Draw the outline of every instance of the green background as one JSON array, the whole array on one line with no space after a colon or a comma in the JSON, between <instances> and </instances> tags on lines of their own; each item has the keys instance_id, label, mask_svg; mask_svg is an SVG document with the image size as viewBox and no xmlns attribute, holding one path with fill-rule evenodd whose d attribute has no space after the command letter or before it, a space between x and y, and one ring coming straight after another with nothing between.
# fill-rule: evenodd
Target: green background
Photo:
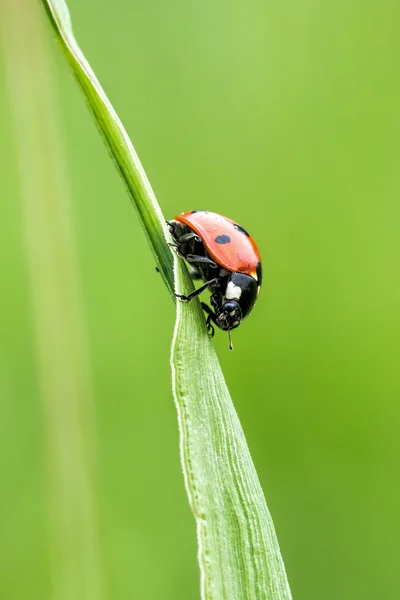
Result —
<instances>
[{"instance_id":1,"label":"green background","mask_svg":"<svg viewBox=\"0 0 400 600\"><path fill-rule=\"evenodd\" d=\"M208 209L234 218L254 235L263 257L264 286L253 315L234 335L235 351L228 352L226 335L216 333L215 344L273 516L295 600L390 599L400 597L399 547L400 293L400 111L398 1L357 0L285 2L215 0L193 1L69 0L76 36L132 139L167 218L189 209ZM188 507L180 467L176 415L171 394L169 354L175 312L126 193L57 46L50 41L61 120L60 140L65 144L79 256L95 396L100 478L98 499L104 574L108 598L193 599L200 597L194 521ZM21 216L19 183L5 79L0 71L0 590L0 599L49 599L50 579L47 546L43 418L36 374L35 347Z\"/></svg>"}]
</instances>

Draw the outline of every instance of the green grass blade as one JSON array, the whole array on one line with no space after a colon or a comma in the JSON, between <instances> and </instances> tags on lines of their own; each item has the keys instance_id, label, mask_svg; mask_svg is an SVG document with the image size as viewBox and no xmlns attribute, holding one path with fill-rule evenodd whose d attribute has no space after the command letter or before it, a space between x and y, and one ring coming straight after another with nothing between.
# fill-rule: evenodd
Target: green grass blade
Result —
<instances>
[{"instance_id":1,"label":"green grass blade","mask_svg":"<svg viewBox=\"0 0 400 600\"><path fill-rule=\"evenodd\" d=\"M84 94L95 121L115 163L127 187L133 203L139 214L141 223L165 282L173 298L174 283L171 252L165 243L165 238L168 234L164 218L148 179L135 150L119 118L78 45L73 33L68 8L64 0L42 0L60 45Z\"/></svg>"},{"instance_id":2,"label":"green grass blade","mask_svg":"<svg viewBox=\"0 0 400 600\"><path fill-rule=\"evenodd\" d=\"M228 391L212 344L207 334L204 317L198 300L188 304L177 303L177 316L171 355L174 394L179 420L182 465L189 499L197 524L202 597L208 600L237 600L246 599L291 600L291 595L274 528L243 432ZM172 271L172 257L163 237L168 237L162 214L137 156L122 125L73 37L68 11L63 0L41 0L44 4L65 54L83 90L91 110L115 162L127 185L154 253L162 270L165 281L172 294L175 286L183 294L194 289L186 268L175 256L175 283Z\"/></svg>"},{"instance_id":3,"label":"green grass blade","mask_svg":"<svg viewBox=\"0 0 400 600\"><path fill-rule=\"evenodd\" d=\"M29 295L35 339L35 354L39 394L43 414L44 456L46 469L45 490L48 519L52 598L59 600L101 600L104 596L104 577L102 565L95 459L96 436L95 431L91 370L87 347L86 327L81 299L81 289L67 178L53 87L52 70L40 6L30 0L5 0L2 4L0 27L2 49L19 172L19 181ZM27 532L28 545L33 548ZM43 590L42 597L49 597Z\"/></svg>"},{"instance_id":4,"label":"green grass blade","mask_svg":"<svg viewBox=\"0 0 400 600\"><path fill-rule=\"evenodd\" d=\"M202 597L208 600L255 599L290 600L291 594L273 524L248 447L221 370L213 345L206 332L204 316L197 301L187 304L178 303L176 323L172 351L173 384L181 435L181 457L190 504L197 523ZM177 261L176 270L177 288L186 295L190 291L185 282L185 267Z\"/></svg>"}]
</instances>

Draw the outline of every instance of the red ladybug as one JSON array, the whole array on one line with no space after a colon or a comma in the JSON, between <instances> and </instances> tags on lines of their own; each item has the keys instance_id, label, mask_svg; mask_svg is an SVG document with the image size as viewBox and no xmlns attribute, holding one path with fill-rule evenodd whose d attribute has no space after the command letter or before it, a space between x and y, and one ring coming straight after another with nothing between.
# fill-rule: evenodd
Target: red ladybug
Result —
<instances>
[{"instance_id":1,"label":"red ladybug","mask_svg":"<svg viewBox=\"0 0 400 600\"><path fill-rule=\"evenodd\" d=\"M169 245L192 266L190 276L194 279L202 279L204 284L187 296L175 294L182 302L190 301L209 287L212 292L210 302L214 312L206 303L201 304L207 315L207 327L212 337L215 333L211 321L221 329L229 332L239 326L242 321L251 311L259 293L262 280L262 272L260 254L254 241L244 228L226 217L207 211L192 211L181 214L167 223L175 243Z\"/></svg>"}]
</instances>

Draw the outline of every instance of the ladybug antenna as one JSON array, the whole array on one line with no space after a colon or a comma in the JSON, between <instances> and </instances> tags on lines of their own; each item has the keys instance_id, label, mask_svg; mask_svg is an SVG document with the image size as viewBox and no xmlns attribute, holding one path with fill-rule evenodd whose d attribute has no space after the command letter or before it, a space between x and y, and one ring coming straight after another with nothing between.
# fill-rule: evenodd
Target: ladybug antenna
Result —
<instances>
[{"instance_id":1,"label":"ladybug antenna","mask_svg":"<svg viewBox=\"0 0 400 600\"><path fill-rule=\"evenodd\" d=\"M229 329L228 328L228 333L229 345L229 349L232 350L233 350L232 340L231 337L231 333Z\"/></svg>"}]
</instances>

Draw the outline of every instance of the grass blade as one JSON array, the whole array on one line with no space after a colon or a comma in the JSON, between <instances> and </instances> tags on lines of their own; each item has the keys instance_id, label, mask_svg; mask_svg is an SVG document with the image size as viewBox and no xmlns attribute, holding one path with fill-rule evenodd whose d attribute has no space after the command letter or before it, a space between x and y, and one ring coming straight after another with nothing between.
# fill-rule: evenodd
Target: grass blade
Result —
<instances>
[{"instance_id":1,"label":"grass blade","mask_svg":"<svg viewBox=\"0 0 400 600\"><path fill-rule=\"evenodd\" d=\"M227 388L212 344L206 332L205 322L199 301L188 304L177 303L177 315L171 357L173 388L179 421L182 465L190 504L197 523L202 597L208 600L237 600L246 599L291 600L291 594L273 525L257 475L240 424ZM63 0L42 0L62 48L84 93L90 109L130 193L153 251L161 268L167 286L172 295L175 288L185 295L194 289L186 268L178 258L172 258L164 238L169 239L162 214L143 169L122 125L73 37L68 10ZM175 282L172 269L174 259Z\"/></svg>"},{"instance_id":2,"label":"grass blade","mask_svg":"<svg viewBox=\"0 0 400 600\"><path fill-rule=\"evenodd\" d=\"M174 300L173 261L170 251L165 243L168 234L162 212L158 204L151 186L137 154L119 118L78 45L73 34L68 8L64 0L41 0L44 6L52 24L54 31L62 49L83 92L90 110L113 159L126 185L134 206L139 215L142 226L160 270L162 276Z\"/></svg>"},{"instance_id":3,"label":"grass blade","mask_svg":"<svg viewBox=\"0 0 400 600\"><path fill-rule=\"evenodd\" d=\"M181 435L181 458L189 500L197 525L202 598L209 600L253 599L290 600L291 594L273 524L248 447L221 370L213 345L206 332L204 317L197 300L188 304L177 303L177 316L171 358L173 374L173 385ZM185 267L179 262L176 266L177 287L184 295L190 291L185 282Z\"/></svg>"},{"instance_id":4,"label":"grass blade","mask_svg":"<svg viewBox=\"0 0 400 600\"><path fill-rule=\"evenodd\" d=\"M95 432L91 373L88 358L85 322L83 317L79 276L67 178L65 171L51 75L40 6L30 0L4 0L1 13L2 53L10 99L11 117L15 135L21 193L21 208L30 296L35 337L38 379L45 431L46 494L49 516L49 551L51 571L52 597L58 600L102 600L103 585L94 462Z\"/></svg>"}]
</instances>

